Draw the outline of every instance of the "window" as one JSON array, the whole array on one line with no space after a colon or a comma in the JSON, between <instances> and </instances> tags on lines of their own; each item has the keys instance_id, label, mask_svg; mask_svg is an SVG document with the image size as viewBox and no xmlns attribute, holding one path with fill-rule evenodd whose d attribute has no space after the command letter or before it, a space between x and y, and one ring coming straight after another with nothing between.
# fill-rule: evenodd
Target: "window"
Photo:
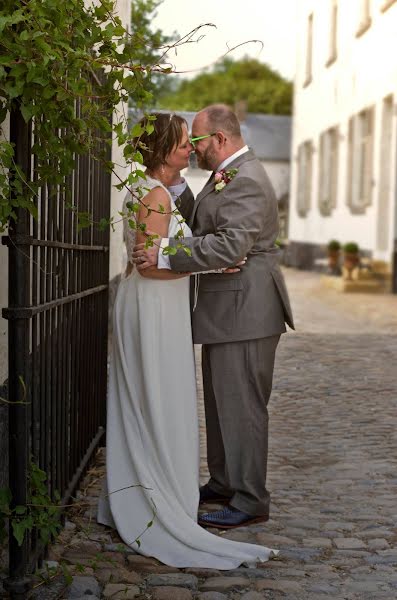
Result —
<instances>
[{"instance_id":1,"label":"window","mask_svg":"<svg viewBox=\"0 0 397 600\"><path fill-rule=\"evenodd\" d=\"M383 12L385 12L390 6L396 2L396 0L385 0L381 6L382 13Z\"/></svg>"},{"instance_id":2,"label":"window","mask_svg":"<svg viewBox=\"0 0 397 600\"><path fill-rule=\"evenodd\" d=\"M330 11L331 9L330 18L329 46L328 59L326 65L327 66L331 65L337 58L337 47L338 25L338 4L337 0L330 0Z\"/></svg>"},{"instance_id":3,"label":"window","mask_svg":"<svg viewBox=\"0 0 397 600\"><path fill-rule=\"evenodd\" d=\"M301 217L305 217L311 206L312 180L312 162L313 146L311 141L307 141L298 146L298 178L297 201L297 209L298 213Z\"/></svg>"},{"instance_id":4,"label":"window","mask_svg":"<svg viewBox=\"0 0 397 600\"><path fill-rule=\"evenodd\" d=\"M378 201L377 236L377 248L381 251L387 251L389 247L389 237L390 215L392 203L392 199L391 195L392 189L392 177L393 173L392 162L393 130L393 96L388 96L383 101L381 126L379 178L378 183L379 192Z\"/></svg>"},{"instance_id":5,"label":"window","mask_svg":"<svg viewBox=\"0 0 397 600\"><path fill-rule=\"evenodd\" d=\"M374 112L373 108L368 108L351 118L349 122L349 140L348 163L348 176L347 203L350 208L351 212L356 214L365 212L367 206L371 205L372 197L373 155L373 132Z\"/></svg>"},{"instance_id":6,"label":"window","mask_svg":"<svg viewBox=\"0 0 397 600\"><path fill-rule=\"evenodd\" d=\"M306 49L306 56L305 75L304 86L309 85L312 79L312 63L313 41L313 14L310 14L308 18L307 28Z\"/></svg>"},{"instance_id":7,"label":"window","mask_svg":"<svg viewBox=\"0 0 397 600\"><path fill-rule=\"evenodd\" d=\"M356 34L357 37L362 35L366 31L367 31L371 24L371 0L359 0L359 17L358 28Z\"/></svg>"},{"instance_id":8,"label":"window","mask_svg":"<svg viewBox=\"0 0 397 600\"><path fill-rule=\"evenodd\" d=\"M338 144L339 131L337 127L328 129L320 137L319 166L319 187L318 202L320 213L325 216L330 215L332 211L336 206L337 196L338 164Z\"/></svg>"}]
</instances>

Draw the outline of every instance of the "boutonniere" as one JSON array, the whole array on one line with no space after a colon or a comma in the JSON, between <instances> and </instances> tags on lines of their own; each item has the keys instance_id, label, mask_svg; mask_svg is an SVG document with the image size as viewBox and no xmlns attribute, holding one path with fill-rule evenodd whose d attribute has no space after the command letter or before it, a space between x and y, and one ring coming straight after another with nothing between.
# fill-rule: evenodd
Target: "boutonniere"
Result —
<instances>
[{"instance_id":1,"label":"boutonniere","mask_svg":"<svg viewBox=\"0 0 397 600\"><path fill-rule=\"evenodd\" d=\"M235 177L239 169L233 168L229 170L223 169L216 173L214 177L215 185L215 192L217 193L221 192L226 185Z\"/></svg>"}]
</instances>

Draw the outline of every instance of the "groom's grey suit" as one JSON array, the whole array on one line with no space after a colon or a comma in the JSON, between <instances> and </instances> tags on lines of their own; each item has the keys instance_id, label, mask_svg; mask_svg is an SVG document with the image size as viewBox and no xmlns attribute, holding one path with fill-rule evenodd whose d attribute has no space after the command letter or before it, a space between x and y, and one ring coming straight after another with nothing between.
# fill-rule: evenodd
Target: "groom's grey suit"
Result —
<instances>
[{"instance_id":1,"label":"groom's grey suit","mask_svg":"<svg viewBox=\"0 0 397 600\"><path fill-rule=\"evenodd\" d=\"M211 476L209 484L214 491L231 497L231 506L252 515L263 515L269 513L269 495L266 489L266 476L268 433L267 405L271 392L275 352L280 334L286 331L285 322L293 329L293 318L285 285L278 263L278 251L275 246L278 230L277 201L271 184L264 169L252 152L248 151L227 165L227 169L235 168L239 171L220 193L216 193L213 175L198 195L191 212L189 221L194 237L183 241L191 250L191 257L182 249L169 258L172 270L180 272L198 272L234 265L247 255L247 263L235 274L204 274L200 276L196 307L192 314L193 337L195 343L203 344L203 374L207 429L208 464ZM189 203L186 197L181 199L181 214L188 216ZM175 246L178 241L170 239L170 245Z\"/></svg>"}]
</instances>

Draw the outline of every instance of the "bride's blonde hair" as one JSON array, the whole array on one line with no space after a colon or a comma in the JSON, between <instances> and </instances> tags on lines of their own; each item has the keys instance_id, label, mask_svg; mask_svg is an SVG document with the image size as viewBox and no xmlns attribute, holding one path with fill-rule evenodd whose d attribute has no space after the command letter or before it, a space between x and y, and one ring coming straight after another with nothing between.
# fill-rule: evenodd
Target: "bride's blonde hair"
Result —
<instances>
[{"instance_id":1,"label":"bride's blonde hair","mask_svg":"<svg viewBox=\"0 0 397 600\"><path fill-rule=\"evenodd\" d=\"M144 117L138 122L144 129L149 122L153 124L154 130L150 135L146 131L137 138L134 139L134 143L139 140L143 145L138 148L143 156L145 166L150 170L155 169L165 163L168 156L177 145L181 142L183 135L183 126L188 124L181 116L172 113L162 113L156 112ZM155 116L155 120L148 119Z\"/></svg>"}]
</instances>

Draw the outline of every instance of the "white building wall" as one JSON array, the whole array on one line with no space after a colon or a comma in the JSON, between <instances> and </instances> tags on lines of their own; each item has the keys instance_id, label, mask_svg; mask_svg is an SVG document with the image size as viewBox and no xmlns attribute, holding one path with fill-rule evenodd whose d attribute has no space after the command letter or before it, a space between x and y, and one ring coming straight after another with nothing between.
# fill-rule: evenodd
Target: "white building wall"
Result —
<instances>
[{"instance_id":1,"label":"white building wall","mask_svg":"<svg viewBox=\"0 0 397 600\"><path fill-rule=\"evenodd\" d=\"M120 179L116 175L112 174L111 183L111 215L115 217L115 221L118 221L110 232L110 255L109 276L110 280L120 273L125 268L126 262L125 253L123 247L123 226L118 213L121 209L126 192L117 190L115 186L128 175L127 168L122 166L126 163L121 150L114 141L112 151L112 159L116 166L115 169ZM117 12L125 28L130 31L131 15L131 0L117 0ZM114 116L114 120L128 116L128 106L125 104L124 106L120 105L118 112Z\"/></svg>"},{"instance_id":2,"label":"white building wall","mask_svg":"<svg viewBox=\"0 0 397 600\"><path fill-rule=\"evenodd\" d=\"M356 36L359 20L359 0L339 0L337 60L327 67L330 20L330 0L299 0L299 27L294 105L290 218L289 239L295 241L325 244L334 237L342 242L355 241L363 248L373 251L374 256L389 261L391 257L395 225L393 217L395 213L395 185L394 176L391 186L389 202L390 221L387 251L379 252L376 246L377 222L378 216L381 117L383 98L394 93L394 105L397 99L397 2L384 12L380 11L385 0L372 0L371 26L360 37ZM364 108L375 106L374 155L372 189L372 203L363 214L352 214L347 204L348 132L348 119ZM329 217L322 216L318 208L318 175L319 137L322 132L335 125L339 126L340 136L338 170L337 205ZM313 161L312 200L310 209L305 218L297 214L297 148L305 140L313 140ZM306 24L309 13L314 14L312 82L304 87L306 58ZM396 116L394 110L393 121L391 171L395 172Z\"/></svg>"}]
</instances>

